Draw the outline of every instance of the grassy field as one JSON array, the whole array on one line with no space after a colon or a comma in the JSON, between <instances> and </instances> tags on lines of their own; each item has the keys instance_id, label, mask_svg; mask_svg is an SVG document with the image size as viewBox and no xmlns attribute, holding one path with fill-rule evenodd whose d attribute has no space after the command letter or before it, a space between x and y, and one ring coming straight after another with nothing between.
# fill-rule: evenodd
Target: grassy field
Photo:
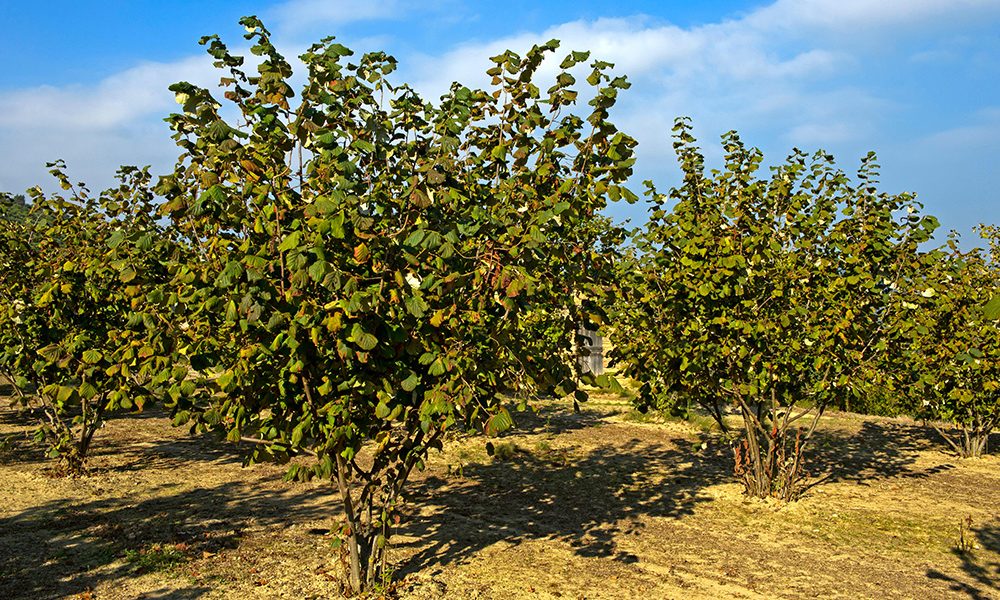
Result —
<instances>
[{"instance_id":1,"label":"grassy field","mask_svg":"<svg viewBox=\"0 0 1000 600\"><path fill-rule=\"evenodd\" d=\"M638 418L621 400L597 397L576 415L563 403L543 403L536 414L518 415L519 431L497 441L498 457L487 457L481 438L453 438L411 485L414 499L394 538L395 582L383 590L389 598L1000 598L1000 459L960 460L945 452L932 430L905 419L868 418L839 413L824 417L810 466L816 482L801 501L789 505L747 500L730 477L731 453L722 438L688 424ZM243 468L235 448L173 428L161 413L114 420L98 433L92 475L76 480L53 477L52 463L25 449L22 439L31 422L11 411L0 416L0 513L0 598L325 598L340 595L342 564L328 533L339 514L329 483L283 483L284 467L267 465ZM972 526L961 550L962 523Z\"/></svg>"}]
</instances>

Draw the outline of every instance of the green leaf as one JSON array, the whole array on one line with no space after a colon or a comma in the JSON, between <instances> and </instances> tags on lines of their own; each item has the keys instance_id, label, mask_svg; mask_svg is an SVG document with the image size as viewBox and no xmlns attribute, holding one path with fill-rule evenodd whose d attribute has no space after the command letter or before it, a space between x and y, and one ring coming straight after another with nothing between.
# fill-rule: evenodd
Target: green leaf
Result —
<instances>
[{"instance_id":1,"label":"green leaf","mask_svg":"<svg viewBox=\"0 0 1000 600\"><path fill-rule=\"evenodd\" d=\"M96 364L102 360L103 354L98 350L94 349L90 349L82 352L82 358L85 363L90 364Z\"/></svg>"},{"instance_id":2,"label":"green leaf","mask_svg":"<svg viewBox=\"0 0 1000 600\"><path fill-rule=\"evenodd\" d=\"M78 392L81 397L87 400L91 400L98 395L98 390L92 383L88 382L82 382L78 388Z\"/></svg>"},{"instance_id":3,"label":"green leaf","mask_svg":"<svg viewBox=\"0 0 1000 600\"><path fill-rule=\"evenodd\" d=\"M494 437L507 430L513 426L513 420L509 412L506 408L501 408L498 412L489 418L486 423L485 432L489 437Z\"/></svg>"},{"instance_id":4,"label":"green leaf","mask_svg":"<svg viewBox=\"0 0 1000 600\"><path fill-rule=\"evenodd\" d=\"M408 246L414 247L418 247L424 238L425 234L425 230L419 229L414 231L404 240L404 244Z\"/></svg>"},{"instance_id":5,"label":"green leaf","mask_svg":"<svg viewBox=\"0 0 1000 600\"><path fill-rule=\"evenodd\" d=\"M58 403L63 404L69 401L76 393L76 389L71 386L61 385L57 388L56 400Z\"/></svg>"},{"instance_id":6,"label":"green leaf","mask_svg":"<svg viewBox=\"0 0 1000 600\"><path fill-rule=\"evenodd\" d=\"M114 249L118 247L124 241L125 237L125 233L121 230L115 230L108 240L108 248Z\"/></svg>"},{"instance_id":7,"label":"green leaf","mask_svg":"<svg viewBox=\"0 0 1000 600\"><path fill-rule=\"evenodd\" d=\"M230 389L234 380L235 376L234 372L230 371L226 371L220 374L216 380L218 387L224 391L230 391Z\"/></svg>"},{"instance_id":8,"label":"green leaf","mask_svg":"<svg viewBox=\"0 0 1000 600\"><path fill-rule=\"evenodd\" d=\"M329 264L325 261L320 260L315 262L309 267L308 272L309 276L316 282L322 282L329 269Z\"/></svg>"},{"instance_id":9,"label":"green leaf","mask_svg":"<svg viewBox=\"0 0 1000 600\"><path fill-rule=\"evenodd\" d=\"M404 305L408 313L417 318L422 318L429 307L421 297L413 295L415 296L406 296L404 299Z\"/></svg>"},{"instance_id":10,"label":"green leaf","mask_svg":"<svg viewBox=\"0 0 1000 600\"><path fill-rule=\"evenodd\" d=\"M435 376L440 376L446 372L446 368L444 362L441 357L436 357L430 365L428 371L430 375Z\"/></svg>"},{"instance_id":11,"label":"green leaf","mask_svg":"<svg viewBox=\"0 0 1000 600\"><path fill-rule=\"evenodd\" d=\"M506 289L506 295L511 298L518 296L520 292L524 289L525 285L524 280L518 278L514 278L509 284Z\"/></svg>"},{"instance_id":12,"label":"green leaf","mask_svg":"<svg viewBox=\"0 0 1000 600\"><path fill-rule=\"evenodd\" d=\"M364 351L369 351L375 348L378 343L378 339L370 333L366 332L360 324L355 323L353 327L351 336L354 342Z\"/></svg>"},{"instance_id":13,"label":"green leaf","mask_svg":"<svg viewBox=\"0 0 1000 600\"><path fill-rule=\"evenodd\" d=\"M343 239L345 235L344 225L345 217L343 210L329 220L330 228L328 234L335 239Z\"/></svg>"},{"instance_id":14,"label":"green leaf","mask_svg":"<svg viewBox=\"0 0 1000 600\"><path fill-rule=\"evenodd\" d=\"M364 242L354 248L354 257L356 261L360 264L366 263L371 256L370 251L368 247Z\"/></svg>"},{"instance_id":15,"label":"green leaf","mask_svg":"<svg viewBox=\"0 0 1000 600\"><path fill-rule=\"evenodd\" d=\"M407 392L410 392L414 390L420 382L420 379L418 375L412 372L401 384L402 389Z\"/></svg>"},{"instance_id":16,"label":"green leaf","mask_svg":"<svg viewBox=\"0 0 1000 600\"><path fill-rule=\"evenodd\" d=\"M302 232L297 230L287 235L278 247L278 252L286 252L298 247Z\"/></svg>"},{"instance_id":17,"label":"green leaf","mask_svg":"<svg viewBox=\"0 0 1000 600\"><path fill-rule=\"evenodd\" d=\"M62 355L62 350L57 344L48 344L50 345L38 349L38 354L42 356L45 360L53 362L57 361Z\"/></svg>"},{"instance_id":18,"label":"green leaf","mask_svg":"<svg viewBox=\"0 0 1000 600\"><path fill-rule=\"evenodd\" d=\"M293 430L291 437L291 445L294 447L299 447L304 437L307 422L303 421L298 424Z\"/></svg>"},{"instance_id":19,"label":"green leaf","mask_svg":"<svg viewBox=\"0 0 1000 600\"><path fill-rule=\"evenodd\" d=\"M1000 318L1000 296L995 296L987 303L983 309L984 316L988 319L995 320Z\"/></svg>"},{"instance_id":20,"label":"green leaf","mask_svg":"<svg viewBox=\"0 0 1000 600\"><path fill-rule=\"evenodd\" d=\"M616 378L610 374L605 373L596 378L596 385L602 388L607 389L617 394L625 394L626 390Z\"/></svg>"}]
</instances>

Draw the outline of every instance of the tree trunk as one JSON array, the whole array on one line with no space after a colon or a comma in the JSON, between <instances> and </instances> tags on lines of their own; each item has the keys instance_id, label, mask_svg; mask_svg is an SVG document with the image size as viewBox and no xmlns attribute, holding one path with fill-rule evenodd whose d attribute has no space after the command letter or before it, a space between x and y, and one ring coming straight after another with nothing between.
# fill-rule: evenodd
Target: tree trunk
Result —
<instances>
[{"instance_id":1,"label":"tree trunk","mask_svg":"<svg viewBox=\"0 0 1000 600\"><path fill-rule=\"evenodd\" d=\"M981 458L988 453L988 445L990 432L986 431L974 431L964 431L961 454L963 458Z\"/></svg>"},{"instance_id":2,"label":"tree trunk","mask_svg":"<svg viewBox=\"0 0 1000 600\"><path fill-rule=\"evenodd\" d=\"M980 458L989 452L989 439L993 427L971 426L959 425L960 433L958 441L935 424L930 423L935 430L961 458Z\"/></svg>"},{"instance_id":3,"label":"tree trunk","mask_svg":"<svg viewBox=\"0 0 1000 600\"><path fill-rule=\"evenodd\" d=\"M805 432L791 426L794 422L810 413L812 409L806 409L792 417L793 410L789 408L783 415L779 415L777 397L772 393L769 406L764 408L765 400L759 399L755 410L741 398L737 399L744 421L744 437L742 444L735 446L736 462L735 474L740 478L747 495L759 498L775 497L787 502L796 500L802 491L802 455L806 442L811 436L823 411L821 407L815 414L809 427ZM795 436L789 435L794 428Z\"/></svg>"},{"instance_id":4,"label":"tree trunk","mask_svg":"<svg viewBox=\"0 0 1000 600\"><path fill-rule=\"evenodd\" d=\"M348 524L349 531L347 537L350 570L349 581L352 593L359 596L364 590L362 572L362 559L358 541L361 525L355 513L350 488L345 476L346 462L338 452L336 456L337 466L337 481Z\"/></svg>"}]
</instances>

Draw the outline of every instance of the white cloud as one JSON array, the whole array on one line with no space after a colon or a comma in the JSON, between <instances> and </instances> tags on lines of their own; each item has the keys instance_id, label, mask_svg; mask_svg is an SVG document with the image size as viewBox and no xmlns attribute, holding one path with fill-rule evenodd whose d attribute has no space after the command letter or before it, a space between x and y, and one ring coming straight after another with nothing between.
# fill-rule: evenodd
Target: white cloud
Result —
<instances>
[{"instance_id":1,"label":"white cloud","mask_svg":"<svg viewBox=\"0 0 1000 600\"><path fill-rule=\"evenodd\" d=\"M637 17L568 22L537 33L526 33L478 44L463 44L441 56L424 56L410 62L416 89L427 97L438 97L455 80L474 86L487 85L484 71L490 66L487 58L509 48L522 53L535 43L553 38L562 40L561 50L538 72L540 84L552 79L559 59L572 49L590 49L594 58L615 62L617 72L627 74L634 87L623 95L615 119L621 127L640 138L640 161L652 157L658 162L671 155L669 131L676 116L691 115L699 131L709 131L708 146L717 135L730 129L751 130L767 124L790 143L813 147L855 137L870 124L872 113L883 109L884 103L857 90L832 88L825 83L855 66L855 59L841 48L827 48L779 43L747 20L729 21L689 29Z\"/></svg>"},{"instance_id":2,"label":"white cloud","mask_svg":"<svg viewBox=\"0 0 1000 600\"><path fill-rule=\"evenodd\" d=\"M186 81L208 89L221 101L222 91L217 84L225 72L215 68L208 54L199 54L170 62L144 62L89 85L41 86L0 93L0 148L11 149L0 163L0 191L21 191L39 183L46 189L53 182L44 163L60 158L66 161L71 179L84 179L95 192L111 184L116 170L121 165L153 166L154 174L169 170L180 151L170 137L169 126L162 120L179 109L174 94L167 89L174 82ZM244 46L230 46L230 52L247 58L242 70L253 73L259 60ZM284 48L294 65L301 47ZM231 106L224 102L222 114L231 121L235 117ZM301 81L302 69L297 69L296 81Z\"/></svg>"},{"instance_id":3,"label":"white cloud","mask_svg":"<svg viewBox=\"0 0 1000 600\"><path fill-rule=\"evenodd\" d=\"M1000 14L1000 3L996 0L779 0L774 3L755 11L747 17L746 22L753 27L764 30L798 31L808 34L810 30L814 31L858 33L863 30L894 29L932 24L938 26L948 22L961 22L987 14Z\"/></svg>"},{"instance_id":4,"label":"white cloud","mask_svg":"<svg viewBox=\"0 0 1000 600\"><path fill-rule=\"evenodd\" d=\"M93 192L110 186L115 172L120 165L128 164L142 166L149 164L154 165L154 173L161 173L168 169L180 152L169 137L170 133L166 123L152 122L122 126L106 130L62 130L51 128L8 130L0 129L0 147L13 149L0 164L0 191L21 192L34 185L40 185L45 189L56 189L55 183L44 164L60 158L66 161L70 178L75 181L83 180Z\"/></svg>"},{"instance_id":5,"label":"white cloud","mask_svg":"<svg viewBox=\"0 0 1000 600\"><path fill-rule=\"evenodd\" d=\"M93 85L74 85L62 87L44 86L0 93L0 127L17 129L102 130L132 123L151 114L166 114L174 102L173 94L166 89L173 82L185 80L204 85L210 85L218 79L208 57L197 56L170 63L144 63L109 77Z\"/></svg>"},{"instance_id":6,"label":"white cloud","mask_svg":"<svg viewBox=\"0 0 1000 600\"><path fill-rule=\"evenodd\" d=\"M852 77L865 71L866 63L880 59L857 41L863 32L871 39L890 40L896 35L939 29L1000 13L999 0L958 0L951 2L928 0L780 0L738 18L687 28L642 17L567 22L539 32L528 32L482 43L463 44L442 55L419 57L412 68L417 89L430 98L439 96L454 79L470 85L486 85L487 58L508 48L521 52L540 41L555 37L563 42L557 57L572 49L590 49L594 57L616 63L616 71L627 74L634 86L624 94L615 117L622 128L635 134L640 139L640 170L648 156L659 162L671 154L669 130L675 116L691 115L698 131L707 132L706 147L723 131L764 132L779 155L789 147L774 147L776 141L810 150L848 148L851 156L864 151L885 133L891 113L901 108L898 101L882 94L876 86L854 84ZM539 82L546 83L555 69L556 59L539 71ZM748 144L766 143L746 135Z\"/></svg>"},{"instance_id":7,"label":"white cloud","mask_svg":"<svg viewBox=\"0 0 1000 600\"><path fill-rule=\"evenodd\" d=\"M1000 169L1000 105L985 108L963 118L953 126L929 133L892 149L898 161L897 173L884 179L902 188L919 192L919 199L925 202L928 212L942 217L942 232L957 228L963 235L967 247L975 244L975 236L970 235L972 227L979 223L1000 223L1000 197L995 182L995 175Z\"/></svg>"},{"instance_id":8,"label":"white cloud","mask_svg":"<svg viewBox=\"0 0 1000 600\"><path fill-rule=\"evenodd\" d=\"M848 162L870 146L883 147L893 113L904 107L881 88L856 81L869 63L882 57L858 41L864 39L890 44L900 35L926 35L931 53L936 40L953 37L957 26L974 21L987 22L1000 14L1000 0L780 0L742 16L700 26L683 27L646 17L579 20L489 41L458 43L442 54L402 57L400 77L431 99L444 92L454 79L470 85L486 85L487 58L509 48L522 52L550 38L562 39L559 59L570 50L590 49L593 56L616 63L616 72L627 74L635 86L623 94L614 121L640 138L640 172L656 176L665 162L672 163L670 126L677 115L691 115L711 158L716 135L733 128L744 132L744 139L780 156L793 144L806 149L846 150ZM167 85L180 79L213 86L219 75L201 55L171 63L144 63L89 86L40 87L0 93L0 147L5 148L5 161L0 162L0 189L21 189L44 176L43 161L66 157L71 171L92 178L109 176L121 162L167 166L177 153L160 119L175 108ZM289 0L271 11L278 28L293 35L318 25L415 17L416 13L443 15L454 0L409 0L345 1ZM985 117L936 134L959 154L962 141L995 134L994 119ZM551 78L559 61L549 61L540 73L541 82ZM905 60L934 59L911 52ZM928 148L931 139L912 148Z\"/></svg>"},{"instance_id":9,"label":"white cloud","mask_svg":"<svg viewBox=\"0 0 1000 600\"><path fill-rule=\"evenodd\" d=\"M207 56L195 56L169 63L144 63L111 76L91 85L43 86L0 93L0 147L5 148L5 160L0 162L0 190L19 191L38 183L46 187L52 183L44 163L59 158L66 159L72 179L86 179L94 190L110 184L117 167L123 164L153 164L160 168L168 167L178 153L169 135L169 129L162 119L177 108L173 94L166 89L172 83L184 80L203 86L213 86L220 78Z\"/></svg>"},{"instance_id":10,"label":"white cloud","mask_svg":"<svg viewBox=\"0 0 1000 600\"><path fill-rule=\"evenodd\" d=\"M635 78L647 76L690 79L707 77L712 81L722 78L736 80L783 77L810 77L829 72L843 59L835 53L821 49L807 49L784 58L769 49L758 32L737 26L734 22L691 29L651 23L648 18L636 17L569 22L536 33L524 33L483 43L461 45L442 56L424 56L417 59L417 72L423 79L420 86L430 91L446 90L451 80L484 81L482 74L489 65L488 57L509 49L523 52L536 43L552 38L562 40L560 55L574 49L589 49L594 57L615 63L617 70Z\"/></svg>"},{"instance_id":11,"label":"white cloud","mask_svg":"<svg viewBox=\"0 0 1000 600\"><path fill-rule=\"evenodd\" d=\"M979 110L968 119L966 123L931 133L918 141L919 145L929 150L952 153L963 148L981 148L991 146L1000 149L1000 106L993 106ZM996 165L1000 167L1000 156L994 154L989 157Z\"/></svg>"},{"instance_id":12,"label":"white cloud","mask_svg":"<svg viewBox=\"0 0 1000 600\"><path fill-rule=\"evenodd\" d=\"M410 18L415 13L439 12L453 0L287 0L268 12L281 31L292 33L305 31L320 26L334 26L357 22L399 20Z\"/></svg>"}]
</instances>

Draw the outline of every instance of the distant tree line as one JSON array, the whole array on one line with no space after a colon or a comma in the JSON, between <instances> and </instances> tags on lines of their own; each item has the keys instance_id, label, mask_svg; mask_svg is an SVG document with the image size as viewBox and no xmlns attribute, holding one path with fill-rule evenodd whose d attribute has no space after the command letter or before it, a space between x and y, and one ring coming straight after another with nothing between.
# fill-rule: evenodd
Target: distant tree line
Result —
<instances>
[{"instance_id":1,"label":"distant tree line","mask_svg":"<svg viewBox=\"0 0 1000 600\"><path fill-rule=\"evenodd\" d=\"M8 194L0 193L0 220L20 223L27 219L30 209L23 194Z\"/></svg>"}]
</instances>

